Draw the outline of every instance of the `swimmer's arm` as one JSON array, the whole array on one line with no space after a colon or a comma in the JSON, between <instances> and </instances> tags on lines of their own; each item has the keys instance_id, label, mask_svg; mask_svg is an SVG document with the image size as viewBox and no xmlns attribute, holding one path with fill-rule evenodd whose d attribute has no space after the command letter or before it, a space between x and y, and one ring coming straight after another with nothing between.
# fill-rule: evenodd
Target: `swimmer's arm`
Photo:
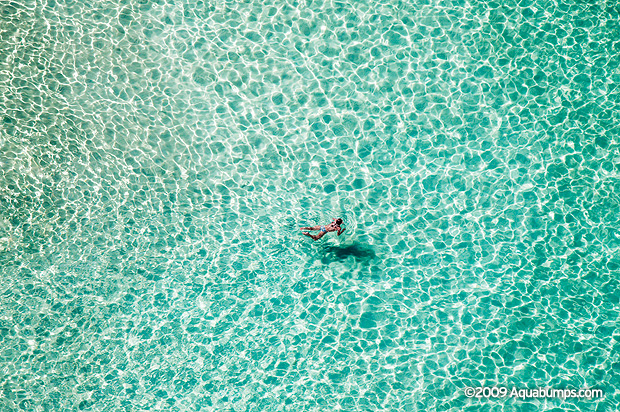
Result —
<instances>
[{"instance_id":1,"label":"swimmer's arm","mask_svg":"<svg viewBox=\"0 0 620 412\"><path fill-rule=\"evenodd\" d=\"M301 230L320 230L320 226L316 226L312 227L303 227L299 229Z\"/></svg>"},{"instance_id":2,"label":"swimmer's arm","mask_svg":"<svg viewBox=\"0 0 620 412\"><path fill-rule=\"evenodd\" d=\"M345 228L343 229L339 229L338 232L338 236L339 236L347 229Z\"/></svg>"}]
</instances>

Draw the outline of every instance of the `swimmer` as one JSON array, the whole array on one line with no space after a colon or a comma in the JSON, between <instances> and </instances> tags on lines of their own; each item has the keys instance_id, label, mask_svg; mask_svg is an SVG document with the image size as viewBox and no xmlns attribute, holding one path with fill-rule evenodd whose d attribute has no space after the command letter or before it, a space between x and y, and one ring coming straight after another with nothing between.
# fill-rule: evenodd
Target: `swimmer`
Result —
<instances>
[{"instance_id":1,"label":"swimmer","mask_svg":"<svg viewBox=\"0 0 620 412\"><path fill-rule=\"evenodd\" d=\"M313 235L307 232L303 232L303 234L310 237L314 240L318 240L323 237L326 233L331 232L337 231L339 237L346 229L341 228L340 226L344 221L340 218L334 218L330 224L322 226L304 227L300 228L300 230L319 230L319 233L317 235Z\"/></svg>"}]
</instances>

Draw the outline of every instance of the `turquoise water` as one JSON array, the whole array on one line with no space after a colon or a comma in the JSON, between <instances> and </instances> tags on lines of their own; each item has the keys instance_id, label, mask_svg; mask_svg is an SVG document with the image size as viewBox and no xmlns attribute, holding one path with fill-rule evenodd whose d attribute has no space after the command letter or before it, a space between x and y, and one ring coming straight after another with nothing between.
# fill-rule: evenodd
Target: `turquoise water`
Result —
<instances>
[{"instance_id":1,"label":"turquoise water","mask_svg":"<svg viewBox=\"0 0 620 412\"><path fill-rule=\"evenodd\" d=\"M321 1L259 2L22 0L0 4L0 404L2 411L319 411L538 410L613 411L620 400L620 332L616 331L620 305L619 145L620 117L620 7L609 1ZM603 389L603 399L469 399L463 392L468 387ZM341 215L348 231L313 242L297 228L324 223Z\"/></svg>"}]
</instances>

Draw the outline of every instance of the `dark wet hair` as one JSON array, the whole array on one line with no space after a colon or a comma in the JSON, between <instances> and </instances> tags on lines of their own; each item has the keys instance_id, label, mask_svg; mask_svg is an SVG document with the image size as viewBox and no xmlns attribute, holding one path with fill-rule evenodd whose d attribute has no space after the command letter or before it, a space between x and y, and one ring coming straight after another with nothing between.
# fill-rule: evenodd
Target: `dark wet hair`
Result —
<instances>
[{"instance_id":1,"label":"dark wet hair","mask_svg":"<svg viewBox=\"0 0 620 412\"><path fill-rule=\"evenodd\" d=\"M340 218L339 217L336 221L336 224L339 225L343 223L343 220Z\"/></svg>"}]
</instances>

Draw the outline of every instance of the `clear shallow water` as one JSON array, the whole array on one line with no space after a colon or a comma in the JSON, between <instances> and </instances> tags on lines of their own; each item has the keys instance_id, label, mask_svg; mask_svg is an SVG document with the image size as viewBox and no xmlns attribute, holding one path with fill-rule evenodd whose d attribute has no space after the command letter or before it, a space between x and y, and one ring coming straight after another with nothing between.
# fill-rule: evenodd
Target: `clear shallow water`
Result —
<instances>
[{"instance_id":1,"label":"clear shallow water","mask_svg":"<svg viewBox=\"0 0 620 412\"><path fill-rule=\"evenodd\" d=\"M0 33L0 271L0 377L2 410L480 410L612 410L618 402L619 228L618 224L619 10L612 2L295 2L278 4L141 1L88 3L49 0L2 3ZM605 400L565 400L467 399L464 386L603 388ZM324 223L342 215L348 232L315 243L299 234L297 227Z\"/></svg>"}]
</instances>

